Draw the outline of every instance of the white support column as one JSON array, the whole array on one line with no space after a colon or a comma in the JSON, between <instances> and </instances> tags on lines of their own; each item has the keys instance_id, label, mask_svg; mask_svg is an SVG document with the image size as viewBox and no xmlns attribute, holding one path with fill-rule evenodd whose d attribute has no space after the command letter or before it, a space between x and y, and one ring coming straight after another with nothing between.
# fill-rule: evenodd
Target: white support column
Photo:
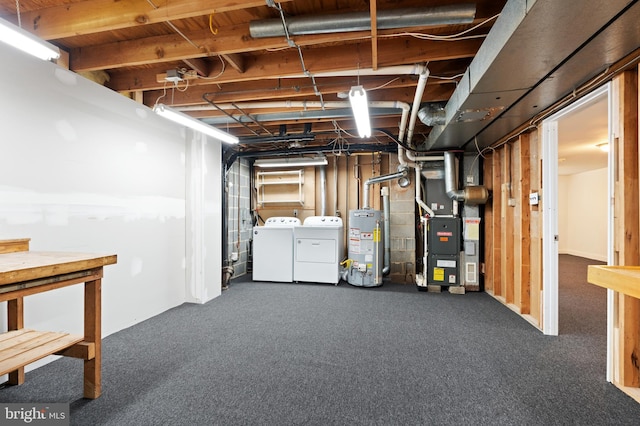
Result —
<instances>
[{"instance_id":1,"label":"white support column","mask_svg":"<svg viewBox=\"0 0 640 426\"><path fill-rule=\"evenodd\" d=\"M220 143L216 141L208 141L207 137L197 132L187 130L186 135L186 224L186 285L185 298L187 302L196 303L205 303L221 294L221 209L220 171L221 167Z\"/></svg>"}]
</instances>

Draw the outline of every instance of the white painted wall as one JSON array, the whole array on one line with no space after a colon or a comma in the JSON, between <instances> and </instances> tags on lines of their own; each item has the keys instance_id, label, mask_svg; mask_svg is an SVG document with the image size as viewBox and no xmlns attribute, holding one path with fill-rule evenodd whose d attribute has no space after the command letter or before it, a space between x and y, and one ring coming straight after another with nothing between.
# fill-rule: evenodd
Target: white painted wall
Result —
<instances>
[{"instance_id":1,"label":"white painted wall","mask_svg":"<svg viewBox=\"0 0 640 426\"><path fill-rule=\"evenodd\" d=\"M568 219L570 218L568 199L569 184L570 184L568 175L558 175L558 232L559 230L558 250L560 254L567 254L569 249Z\"/></svg>"},{"instance_id":2,"label":"white painted wall","mask_svg":"<svg viewBox=\"0 0 640 426\"><path fill-rule=\"evenodd\" d=\"M154 114L150 109L55 65L37 60L0 43L0 56L4 65L0 73L0 239L31 237L31 250L95 252L118 255L118 265L106 266L103 282L103 337L188 301L204 303L220 294L221 241L220 143L192 133ZM82 284L25 299L25 323L27 327L82 333ZM187 278L194 263L204 264L198 289ZM193 232L204 232L199 238L200 250L196 253L187 250L187 242L194 240ZM204 225L198 229L186 228L186 222L193 215L202 216ZM188 143L200 143L199 158L187 157ZM202 180L201 191L194 194L186 189L187 181ZM6 303L0 303L0 331L6 330ZM206 166L195 170L188 168L195 161ZM202 256L197 262L191 256Z\"/></svg>"},{"instance_id":3,"label":"white painted wall","mask_svg":"<svg viewBox=\"0 0 640 426\"><path fill-rule=\"evenodd\" d=\"M607 189L607 168L587 172L559 177L559 252L605 262L607 261L607 219L608 200Z\"/></svg>"}]
</instances>

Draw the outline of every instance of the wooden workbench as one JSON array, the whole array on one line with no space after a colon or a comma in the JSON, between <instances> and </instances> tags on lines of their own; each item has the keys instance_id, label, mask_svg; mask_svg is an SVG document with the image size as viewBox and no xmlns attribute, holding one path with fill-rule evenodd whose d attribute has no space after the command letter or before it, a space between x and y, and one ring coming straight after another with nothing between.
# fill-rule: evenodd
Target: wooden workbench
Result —
<instances>
[{"instance_id":1,"label":"wooden workbench","mask_svg":"<svg viewBox=\"0 0 640 426\"><path fill-rule=\"evenodd\" d=\"M613 331L611 343L607 353L612 361L612 381L616 386L635 399L640 403L640 364L638 360L640 356L640 266L617 266L589 265L587 281L592 284L600 286L614 291L613 316Z\"/></svg>"},{"instance_id":2,"label":"wooden workbench","mask_svg":"<svg viewBox=\"0 0 640 426\"><path fill-rule=\"evenodd\" d=\"M117 255L100 255L83 253L37 252L29 251L29 239L0 240L0 302L8 301L8 332L0 334L0 375L9 374L9 384L18 385L24 383L24 366L52 354L81 358L84 362L84 397L93 399L101 395L101 280L103 276L103 266L117 263ZM80 283L84 283L84 335L73 335L68 333L30 330L24 328L24 297Z\"/></svg>"}]
</instances>

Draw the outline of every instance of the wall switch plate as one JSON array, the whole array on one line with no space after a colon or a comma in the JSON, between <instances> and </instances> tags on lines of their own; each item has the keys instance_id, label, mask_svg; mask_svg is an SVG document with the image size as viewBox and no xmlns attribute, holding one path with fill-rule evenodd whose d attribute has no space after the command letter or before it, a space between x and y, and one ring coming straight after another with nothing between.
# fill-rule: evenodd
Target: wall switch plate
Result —
<instances>
[{"instance_id":1,"label":"wall switch plate","mask_svg":"<svg viewBox=\"0 0 640 426\"><path fill-rule=\"evenodd\" d=\"M529 194L529 204L532 205L538 205L539 203L539 193L535 192Z\"/></svg>"}]
</instances>

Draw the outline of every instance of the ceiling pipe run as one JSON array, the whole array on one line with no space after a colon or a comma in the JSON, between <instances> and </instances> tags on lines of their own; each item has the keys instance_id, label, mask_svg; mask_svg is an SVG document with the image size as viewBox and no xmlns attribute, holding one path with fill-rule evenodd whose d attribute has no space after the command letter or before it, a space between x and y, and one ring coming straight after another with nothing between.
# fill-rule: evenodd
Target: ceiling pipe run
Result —
<instances>
[{"instance_id":1,"label":"ceiling pipe run","mask_svg":"<svg viewBox=\"0 0 640 426\"><path fill-rule=\"evenodd\" d=\"M425 68L423 72L419 75L419 79L416 88L413 104L411 109L411 113L409 121L409 126L407 132L406 145L410 146L412 139L414 131L416 120L422 99L426 86L427 81L429 74L428 68Z\"/></svg>"},{"instance_id":2,"label":"ceiling pipe run","mask_svg":"<svg viewBox=\"0 0 640 426\"><path fill-rule=\"evenodd\" d=\"M316 101L275 101L273 102L247 102L227 103L215 104L215 106L209 105L199 105L176 107L175 109L185 112L192 111L206 111L222 109L224 110L239 109L261 109L284 108L351 108L350 101L328 101L324 102ZM398 101L369 101L369 108L392 108L401 109L409 111L410 108L408 104Z\"/></svg>"},{"instance_id":3,"label":"ceiling pipe run","mask_svg":"<svg viewBox=\"0 0 640 426\"><path fill-rule=\"evenodd\" d=\"M413 65L400 65L384 67L380 67L376 69L368 68L362 68L331 71L325 71L309 73L315 77L350 77L398 75L419 75L424 72L426 66L421 64L415 64ZM308 77L308 74L289 74L287 75L268 77L276 79L286 78L299 78Z\"/></svg>"},{"instance_id":4,"label":"ceiling pipe run","mask_svg":"<svg viewBox=\"0 0 640 426\"><path fill-rule=\"evenodd\" d=\"M425 66L420 74L414 97L413 105L410 110L410 114L405 145L409 145L413 136L415 124L419 109L426 85L429 74L429 69ZM398 157L399 163L403 166L416 167L417 158L403 148L399 142L398 147ZM402 122L401 123L399 132L398 141L403 142L405 137L405 128L407 125L406 121Z\"/></svg>"},{"instance_id":5,"label":"ceiling pipe run","mask_svg":"<svg viewBox=\"0 0 640 426\"><path fill-rule=\"evenodd\" d=\"M331 118L352 117L351 104L347 101L329 101L325 102L315 101L277 101L275 102L250 102L226 103L211 105L200 105L176 107L176 109L183 112L229 110L240 108L243 110L252 109L295 108L303 110L293 113L289 112L257 115L251 116L259 121L278 121L283 119L302 118ZM397 113L397 110L401 110L400 133L404 134L410 110L409 104L398 101L372 101L368 103L372 116L393 113ZM205 118L201 120L211 125L232 123L237 120L225 116Z\"/></svg>"},{"instance_id":6,"label":"ceiling pipe run","mask_svg":"<svg viewBox=\"0 0 640 426\"><path fill-rule=\"evenodd\" d=\"M287 35L304 35L362 31L371 31L371 17L369 11L334 15L295 17L287 17L287 27L285 31L282 19L273 19L253 21L249 25L250 35L254 38L281 37ZM434 7L412 8L389 10L381 10L377 12L376 26L378 30L443 25L465 24L470 23L475 19L476 9L475 4L459 4Z\"/></svg>"}]
</instances>

